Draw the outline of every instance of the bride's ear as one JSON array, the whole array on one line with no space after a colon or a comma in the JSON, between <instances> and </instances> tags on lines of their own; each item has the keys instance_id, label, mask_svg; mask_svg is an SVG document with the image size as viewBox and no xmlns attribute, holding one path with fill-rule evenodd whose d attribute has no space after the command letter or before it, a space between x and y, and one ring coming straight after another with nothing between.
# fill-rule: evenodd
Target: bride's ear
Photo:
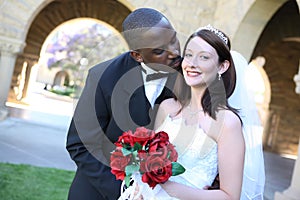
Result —
<instances>
[{"instance_id":1,"label":"bride's ear","mask_svg":"<svg viewBox=\"0 0 300 200\"><path fill-rule=\"evenodd\" d=\"M219 66L218 71L219 74L224 74L222 73L226 72L230 65L230 62L227 60L226 60Z\"/></svg>"},{"instance_id":2,"label":"bride's ear","mask_svg":"<svg viewBox=\"0 0 300 200\"><path fill-rule=\"evenodd\" d=\"M138 51L131 50L130 53L131 57L135 60L140 63L143 62L143 59L141 55Z\"/></svg>"}]
</instances>

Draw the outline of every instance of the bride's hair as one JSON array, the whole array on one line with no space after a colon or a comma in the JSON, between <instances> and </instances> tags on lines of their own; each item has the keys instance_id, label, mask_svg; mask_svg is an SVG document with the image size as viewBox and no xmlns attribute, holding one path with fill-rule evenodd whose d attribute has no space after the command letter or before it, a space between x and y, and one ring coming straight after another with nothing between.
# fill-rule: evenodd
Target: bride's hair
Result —
<instances>
[{"instance_id":1,"label":"bride's hair","mask_svg":"<svg viewBox=\"0 0 300 200\"><path fill-rule=\"evenodd\" d=\"M222 33L222 36L227 38L226 42L215 32L205 28L203 28L194 33L190 36L185 44L183 54L184 56L186 49L187 45L193 37L200 37L212 46L216 51L219 57L219 64L227 60L230 62L230 66L222 75L221 80L216 76L212 83L210 83L206 89L202 98L201 102L204 112L208 113L212 118L216 119L216 115L219 109L228 109L232 111L237 114L238 110L232 107L228 104L228 99L232 94L235 88L236 80L236 73L235 68L230 51L230 41L228 37L222 32L216 29L218 33ZM182 75L182 77L178 77L178 82L180 82L180 86L176 88L177 99L182 103L183 107L189 103L191 97L191 93L190 86L187 85L183 79ZM182 74L182 67L180 70L181 74Z\"/></svg>"}]
</instances>

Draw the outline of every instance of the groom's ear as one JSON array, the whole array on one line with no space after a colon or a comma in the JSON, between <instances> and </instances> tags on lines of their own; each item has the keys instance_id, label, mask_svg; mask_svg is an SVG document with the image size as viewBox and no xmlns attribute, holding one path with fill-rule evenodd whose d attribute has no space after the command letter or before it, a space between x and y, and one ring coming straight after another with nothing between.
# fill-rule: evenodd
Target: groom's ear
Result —
<instances>
[{"instance_id":1,"label":"groom's ear","mask_svg":"<svg viewBox=\"0 0 300 200\"><path fill-rule=\"evenodd\" d=\"M141 55L138 51L132 50L130 52L131 57L135 60L140 63L143 62L143 59Z\"/></svg>"},{"instance_id":2,"label":"groom's ear","mask_svg":"<svg viewBox=\"0 0 300 200\"><path fill-rule=\"evenodd\" d=\"M226 72L230 65L230 62L227 60L226 60L219 66L218 73L223 74L225 72Z\"/></svg>"}]
</instances>

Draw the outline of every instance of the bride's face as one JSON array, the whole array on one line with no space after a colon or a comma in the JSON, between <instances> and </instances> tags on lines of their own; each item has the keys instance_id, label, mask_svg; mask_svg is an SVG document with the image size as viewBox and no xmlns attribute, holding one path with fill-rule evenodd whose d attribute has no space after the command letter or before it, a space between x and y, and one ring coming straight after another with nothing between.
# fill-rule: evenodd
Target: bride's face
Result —
<instances>
[{"instance_id":1,"label":"bride's face","mask_svg":"<svg viewBox=\"0 0 300 200\"><path fill-rule=\"evenodd\" d=\"M206 87L206 85L211 83L217 76L219 63L218 62L218 55L216 51L213 47L200 37L197 36L192 39L189 42L184 53L184 58L182 64L183 73L185 80L188 85L193 87L202 86Z\"/></svg>"}]
</instances>

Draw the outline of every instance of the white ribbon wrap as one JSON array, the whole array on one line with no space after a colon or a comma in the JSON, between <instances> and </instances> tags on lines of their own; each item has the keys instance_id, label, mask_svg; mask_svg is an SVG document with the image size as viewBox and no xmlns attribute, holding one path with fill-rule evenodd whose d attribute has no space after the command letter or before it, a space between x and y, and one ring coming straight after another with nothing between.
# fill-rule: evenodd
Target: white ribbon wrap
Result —
<instances>
[{"instance_id":1,"label":"white ribbon wrap","mask_svg":"<svg viewBox=\"0 0 300 200\"><path fill-rule=\"evenodd\" d=\"M118 200L134 200L139 199L140 195L144 196L143 197L143 200L174 200L177 198L173 198L168 195L158 183L154 188L155 189L150 188L148 184L143 182L142 181L141 174L137 172L138 173L134 173L131 177L133 184L124 191L123 190L125 183L125 181L122 182L121 189L121 195Z\"/></svg>"}]
</instances>

